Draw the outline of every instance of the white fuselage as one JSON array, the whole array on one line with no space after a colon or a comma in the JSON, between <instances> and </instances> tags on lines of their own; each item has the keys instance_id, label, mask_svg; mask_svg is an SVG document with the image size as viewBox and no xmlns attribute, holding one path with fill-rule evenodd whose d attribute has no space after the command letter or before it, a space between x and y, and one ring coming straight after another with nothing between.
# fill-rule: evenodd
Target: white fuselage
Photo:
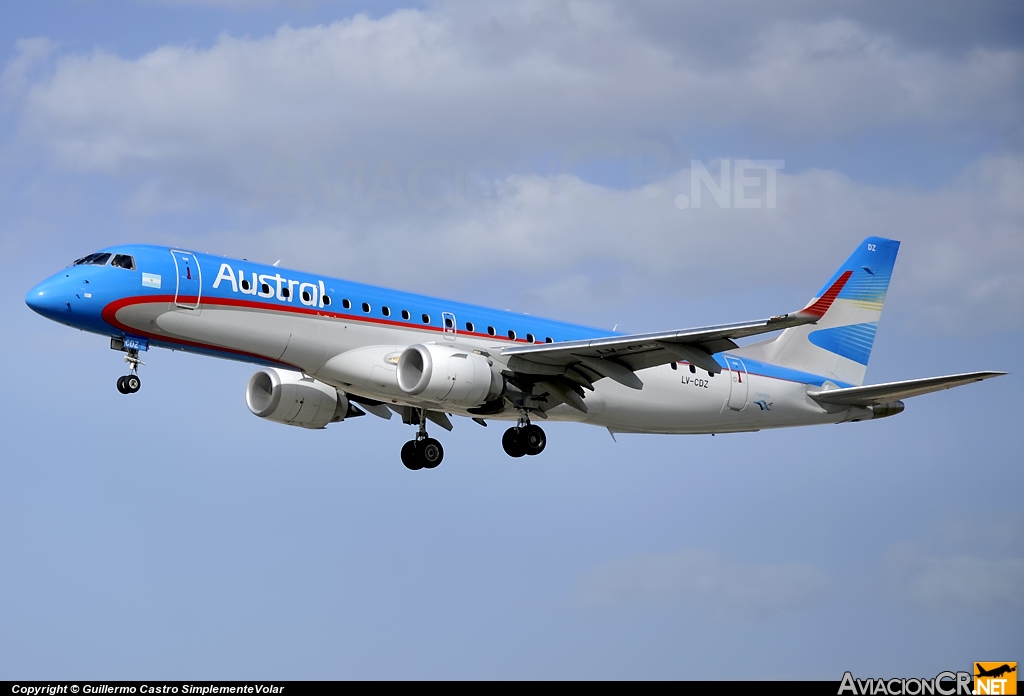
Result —
<instances>
[{"instance_id":1,"label":"white fuselage","mask_svg":"<svg viewBox=\"0 0 1024 696\"><path fill-rule=\"evenodd\" d=\"M116 311L117 323L178 342L215 346L284 363L344 392L387 403L438 409L437 405L418 401L398 388L396 356L411 344L436 342L471 351L483 351L502 367L501 352L510 342L497 338L484 339L453 331L442 334L410 326L393 326L316 314L293 314L249 308L213 306L185 309L168 302L132 304ZM586 396L587 414L563 404L548 411L550 419L590 423L617 432L678 433L736 432L854 420L864 414L861 408L828 411L805 395L810 386L799 381L763 375L753 368L747 370L743 360L723 360L724 371L713 377L703 370L691 371L689 364L665 365L638 371L644 389L631 389L607 378L599 381ZM442 410L457 415L472 416L467 410L445 406ZM516 420L515 410L486 418ZM742 349L728 355L742 355Z\"/></svg>"}]
</instances>

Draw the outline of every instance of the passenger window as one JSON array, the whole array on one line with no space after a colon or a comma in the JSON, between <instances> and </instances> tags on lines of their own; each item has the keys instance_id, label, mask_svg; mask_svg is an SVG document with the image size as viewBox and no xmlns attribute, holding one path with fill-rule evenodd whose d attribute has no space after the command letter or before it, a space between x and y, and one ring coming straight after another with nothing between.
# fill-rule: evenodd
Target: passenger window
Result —
<instances>
[{"instance_id":1,"label":"passenger window","mask_svg":"<svg viewBox=\"0 0 1024 696\"><path fill-rule=\"evenodd\" d=\"M282 287L281 289L281 293L282 297L286 299L290 297L290 290L286 287Z\"/></svg>"},{"instance_id":2,"label":"passenger window","mask_svg":"<svg viewBox=\"0 0 1024 696\"><path fill-rule=\"evenodd\" d=\"M325 306L329 306L331 303L331 298L327 295L323 295L322 297L322 301L324 305Z\"/></svg>"},{"instance_id":3,"label":"passenger window","mask_svg":"<svg viewBox=\"0 0 1024 696\"><path fill-rule=\"evenodd\" d=\"M129 270L135 270L135 264L134 259L131 255L115 254L110 265Z\"/></svg>"},{"instance_id":4,"label":"passenger window","mask_svg":"<svg viewBox=\"0 0 1024 696\"><path fill-rule=\"evenodd\" d=\"M487 326L487 331L490 336L494 336L496 335L496 331L494 327L492 326Z\"/></svg>"},{"instance_id":5,"label":"passenger window","mask_svg":"<svg viewBox=\"0 0 1024 696\"><path fill-rule=\"evenodd\" d=\"M307 291L302 291L301 297L304 302L311 302L312 298L311 294Z\"/></svg>"},{"instance_id":6,"label":"passenger window","mask_svg":"<svg viewBox=\"0 0 1024 696\"><path fill-rule=\"evenodd\" d=\"M553 339L550 337L546 337L545 339L545 343L553 343Z\"/></svg>"},{"instance_id":7,"label":"passenger window","mask_svg":"<svg viewBox=\"0 0 1024 696\"><path fill-rule=\"evenodd\" d=\"M509 329L508 334L509 339L514 340L516 340L516 333L514 330L510 330Z\"/></svg>"},{"instance_id":8,"label":"passenger window","mask_svg":"<svg viewBox=\"0 0 1024 696\"><path fill-rule=\"evenodd\" d=\"M465 324L467 332L474 333L475 329L473 322L466 322L466 324Z\"/></svg>"},{"instance_id":9,"label":"passenger window","mask_svg":"<svg viewBox=\"0 0 1024 696\"><path fill-rule=\"evenodd\" d=\"M532 333L528 333L526 337L527 342L533 344L531 343L535 343L535 338L533 334Z\"/></svg>"},{"instance_id":10,"label":"passenger window","mask_svg":"<svg viewBox=\"0 0 1024 696\"><path fill-rule=\"evenodd\" d=\"M449 317L445 317L444 320L445 328L450 328L448 329L454 328L454 321Z\"/></svg>"},{"instance_id":11,"label":"passenger window","mask_svg":"<svg viewBox=\"0 0 1024 696\"><path fill-rule=\"evenodd\" d=\"M391 313L391 311L389 307L385 306L383 306L381 311L382 311L383 316L388 317L390 317Z\"/></svg>"},{"instance_id":12,"label":"passenger window","mask_svg":"<svg viewBox=\"0 0 1024 696\"><path fill-rule=\"evenodd\" d=\"M371 307L368 303L364 302L363 304L362 302L362 309L365 313L369 313L371 311Z\"/></svg>"},{"instance_id":13,"label":"passenger window","mask_svg":"<svg viewBox=\"0 0 1024 696\"><path fill-rule=\"evenodd\" d=\"M422 321L425 325L430 323L430 318L429 314L423 313L421 319L422 317Z\"/></svg>"},{"instance_id":14,"label":"passenger window","mask_svg":"<svg viewBox=\"0 0 1024 696\"><path fill-rule=\"evenodd\" d=\"M352 305L351 304L350 300L346 299L342 299L342 305L344 309L350 309Z\"/></svg>"},{"instance_id":15,"label":"passenger window","mask_svg":"<svg viewBox=\"0 0 1024 696\"><path fill-rule=\"evenodd\" d=\"M410 312L407 310L402 310L401 312L401 316L403 320L410 320L411 316Z\"/></svg>"}]
</instances>

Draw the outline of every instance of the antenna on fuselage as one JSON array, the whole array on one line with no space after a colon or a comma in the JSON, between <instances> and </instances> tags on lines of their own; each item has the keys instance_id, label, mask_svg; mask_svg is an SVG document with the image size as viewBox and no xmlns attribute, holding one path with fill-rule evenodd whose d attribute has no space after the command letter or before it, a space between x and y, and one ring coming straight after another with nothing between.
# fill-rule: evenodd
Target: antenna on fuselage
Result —
<instances>
[{"instance_id":1,"label":"antenna on fuselage","mask_svg":"<svg viewBox=\"0 0 1024 696\"><path fill-rule=\"evenodd\" d=\"M281 260L279 259L272 264L273 267L277 267Z\"/></svg>"}]
</instances>

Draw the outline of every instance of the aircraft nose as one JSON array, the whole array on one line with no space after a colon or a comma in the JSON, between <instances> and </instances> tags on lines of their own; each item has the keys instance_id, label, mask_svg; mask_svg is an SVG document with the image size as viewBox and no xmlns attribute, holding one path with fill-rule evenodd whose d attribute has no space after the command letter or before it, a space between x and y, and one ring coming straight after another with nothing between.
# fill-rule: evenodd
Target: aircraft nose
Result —
<instances>
[{"instance_id":1,"label":"aircraft nose","mask_svg":"<svg viewBox=\"0 0 1024 696\"><path fill-rule=\"evenodd\" d=\"M38 284L29 291L25 299L27 305L34 311L49 318L54 318L66 315L70 312L70 303L62 283L51 278Z\"/></svg>"}]
</instances>

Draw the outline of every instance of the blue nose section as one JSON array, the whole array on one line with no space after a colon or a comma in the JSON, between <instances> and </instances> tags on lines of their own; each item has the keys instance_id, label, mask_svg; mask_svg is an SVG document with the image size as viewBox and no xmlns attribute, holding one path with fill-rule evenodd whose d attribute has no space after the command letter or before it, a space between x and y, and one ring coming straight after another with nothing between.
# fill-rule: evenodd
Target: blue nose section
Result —
<instances>
[{"instance_id":1,"label":"blue nose section","mask_svg":"<svg viewBox=\"0 0 1024 696\"><path fill-rule=\"evenodd\" d=\"M63 279L49 279L37 285L28 292L25 299L27 305L34 311L48 318L66 321L71 313L71 300L73 293L69 294L68 283L60 281Z\"/></svg>"}]
</instances>

